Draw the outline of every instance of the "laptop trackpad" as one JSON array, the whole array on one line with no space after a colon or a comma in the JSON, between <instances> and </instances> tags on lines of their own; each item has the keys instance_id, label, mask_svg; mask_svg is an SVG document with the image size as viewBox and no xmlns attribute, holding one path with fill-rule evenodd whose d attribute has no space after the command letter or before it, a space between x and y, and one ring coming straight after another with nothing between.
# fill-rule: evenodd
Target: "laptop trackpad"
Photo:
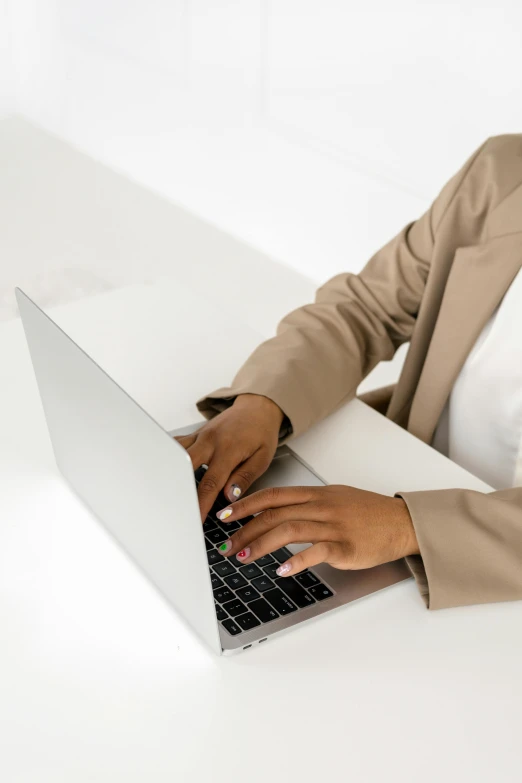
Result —
<instances>
[{"instance_id":1,"label":"laptop trackpad","mask_svg":"<svg viewBox=\"0 0 522 783\"><path fill-rule=\"evenodd\" d=\"M269 487L276 486L325 486L325 483L308 468L297 459L290 451L283 446L278 449L267 471L258 479L253 484L249 489L247 494Z\"/></svg>"}]
</instances>

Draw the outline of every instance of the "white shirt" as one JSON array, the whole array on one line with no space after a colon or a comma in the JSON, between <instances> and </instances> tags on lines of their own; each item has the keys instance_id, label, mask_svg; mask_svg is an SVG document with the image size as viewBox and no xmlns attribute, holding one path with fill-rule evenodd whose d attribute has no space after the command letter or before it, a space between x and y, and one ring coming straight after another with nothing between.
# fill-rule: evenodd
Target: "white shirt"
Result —
<instances>
[{"instance_id":1,"label":"white shirt","mask_svg":"<svg viewBox=\"0 0 522 783\"><path fill-rule=\"evenodd\" d=\"M439 451L496 489L522 486L522 268L479 336L459 374L437 425L431 445Z\"/></svg>"}]
</instances>

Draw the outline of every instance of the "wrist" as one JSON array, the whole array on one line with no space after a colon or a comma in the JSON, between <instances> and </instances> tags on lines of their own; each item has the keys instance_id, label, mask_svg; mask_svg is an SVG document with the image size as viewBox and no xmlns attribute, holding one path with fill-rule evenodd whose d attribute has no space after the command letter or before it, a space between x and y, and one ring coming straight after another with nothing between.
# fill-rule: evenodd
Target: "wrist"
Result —
<instances>
[{"instance_id":1,"label":"wrist","mask_svg":"<svg viewBox=\"0 0 522 783\"><path fill-rule=\"evenodd\" d=\"M238 407L243 407L254 408L265 413L271 419L273 419L275 425L279 429L283 421L285 415L281 408L272 400L265 396L252 393L245 393L237 396L233 404Z\"/></svg>"},{"instance_id":2,"label":"wrist","mask_svg":"<svg viewBox=\"0 0 522 783\"><path fill-rule=\"evenodd\" d=\"M411 555L420 554L419 547L413 523L407 504L401 497L393 498L396 510L396 517L402 541L402 548L403 556L407 556Z\"/></svg>"}]
</instances>

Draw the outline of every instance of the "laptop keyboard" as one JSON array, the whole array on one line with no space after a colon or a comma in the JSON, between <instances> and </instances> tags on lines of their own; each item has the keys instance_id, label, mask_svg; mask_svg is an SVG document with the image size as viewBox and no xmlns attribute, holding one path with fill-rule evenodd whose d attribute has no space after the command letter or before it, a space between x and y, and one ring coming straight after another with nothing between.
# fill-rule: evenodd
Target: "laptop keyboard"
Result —
<instances>
[{"instance_id":1,"label":"laptop keyboard","mask_svg":"<svg viewBox=\"0 0 522 783\"><path fill-rule=\"evenodd\" d=\"M217 618L220 623L230 635L235 636L332 597L334 593L308 568L293 577L278 577L275 572L279 565L293 555L285 546L245 566L234 556L224 557L217 548L235 531L249 522L252 516L228 524L219 520L216 513L230 503L221 491L203 526ZM205 472L200 468L195 474L197 485Z\"/></svg>"}]
</instances>

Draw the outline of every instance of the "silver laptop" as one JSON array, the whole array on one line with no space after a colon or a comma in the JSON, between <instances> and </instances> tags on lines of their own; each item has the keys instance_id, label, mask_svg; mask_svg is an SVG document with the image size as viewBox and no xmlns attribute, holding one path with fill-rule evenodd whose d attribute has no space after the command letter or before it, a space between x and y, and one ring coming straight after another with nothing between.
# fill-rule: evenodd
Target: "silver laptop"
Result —
<instances>
[{"instance_id":1,"label":"silver laptop","mask_svg":"<svg viewBox=\"0 0 522 783\"><path fill-rule=\"evenodd\" d=\"M198 470L195 474L188 454L172 436L195 430L201 422L168 433L148 414L19 288L15 291L57 464L71 487L154 584L183 619L216 654L230 654L251 648L346 604L411 577L404 560L361 571L340 571L323 564L294 577L278 578L274 571L290 554L305 548L299 544L273 553L246 567L233 558L223 558L218 549L231 525L223 526L212 511L202 527L197 496ZM265 486L322 485L326 483L292 451L291 445L279 447L267 472L250 488L250 493Z\"/></svg>"}]
</instances>

